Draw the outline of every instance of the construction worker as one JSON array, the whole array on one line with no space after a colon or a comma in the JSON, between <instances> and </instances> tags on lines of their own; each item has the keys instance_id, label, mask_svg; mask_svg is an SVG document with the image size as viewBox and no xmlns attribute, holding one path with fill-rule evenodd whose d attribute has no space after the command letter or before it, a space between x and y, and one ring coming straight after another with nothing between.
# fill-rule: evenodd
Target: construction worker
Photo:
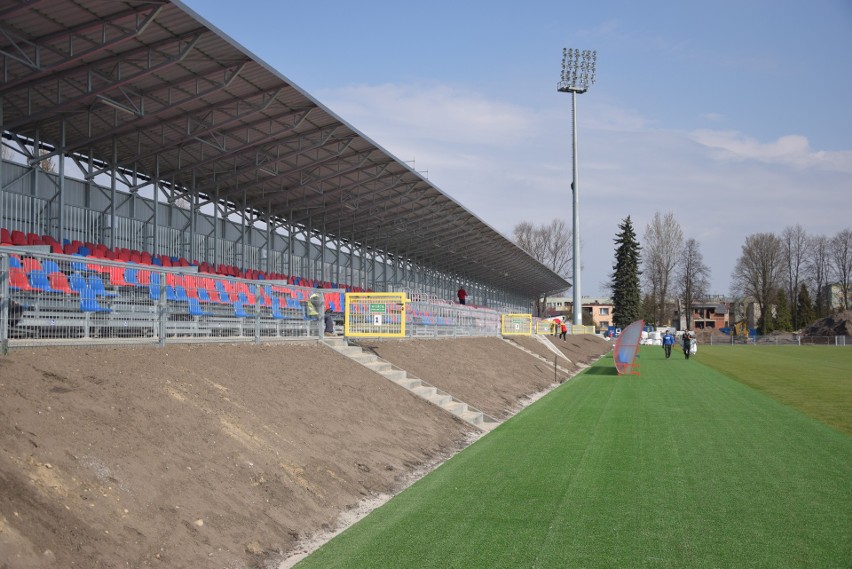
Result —
<instances>
[{"instance_id":1,"label":"construction worker","mask_svg":"<svg viewBox=\"0 0 852 569\"><path fill-rule=\"evenodd\" d=\"M317 332L318 336L322 336L322 326L320 318L320 314L323 312L324 300L322 293L318 290L314 290L310 295L306 305L306 319L310 321L318 321ZM323 285L318 285L317 288L321 289Z\"/></svg>"}]
</instances>

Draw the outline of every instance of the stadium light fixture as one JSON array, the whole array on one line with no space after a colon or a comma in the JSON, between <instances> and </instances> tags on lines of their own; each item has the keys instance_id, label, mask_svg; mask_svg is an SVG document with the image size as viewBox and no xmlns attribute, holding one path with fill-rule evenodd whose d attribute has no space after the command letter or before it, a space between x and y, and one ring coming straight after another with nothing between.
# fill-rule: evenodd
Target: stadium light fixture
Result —
<instances>
[{"instance_id":1,"label":"stadium light fixture","mask_svg":"<svg viewBox=\"0 0 852 569\"><path fill-rule=\"evenodd\" d=\"M573 177L571 186L573 198L573 325L582 325L581 277L579 203L577 131L576 110L576 95L584 93L595 83L596 59L596 51L563 48L562 69L561 78L557 85L557 91L572 94L572 143Z\"/></svg>"}]
</instances>

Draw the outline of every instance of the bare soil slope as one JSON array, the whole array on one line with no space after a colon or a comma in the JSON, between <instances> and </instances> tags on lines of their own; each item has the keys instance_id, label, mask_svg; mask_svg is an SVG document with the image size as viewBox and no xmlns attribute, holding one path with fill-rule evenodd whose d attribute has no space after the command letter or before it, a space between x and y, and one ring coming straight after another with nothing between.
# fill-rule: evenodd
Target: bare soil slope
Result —
<instances>
[{"instance_id":1,"label":"bare soil slope","mask_svg":"<svg viewBox=\"0 0 852 569\"><path fill-rule=\"evenodd\" d=\"M0 568L220 567L225 568L272 567L305 538L333 526L340 515L365 500L398 492L415 477L449 457L475 437L477 430L326 347L311 344L233 345L175 345L164 348L50 348L13 351L0 359ZM377 351L395 363L493 415L505 417L518 407L523 398L552 384L553 371L536 359L497 339L380 342ZM601 341L600 354L609 348Z\"/></svg>"}]
</instances>

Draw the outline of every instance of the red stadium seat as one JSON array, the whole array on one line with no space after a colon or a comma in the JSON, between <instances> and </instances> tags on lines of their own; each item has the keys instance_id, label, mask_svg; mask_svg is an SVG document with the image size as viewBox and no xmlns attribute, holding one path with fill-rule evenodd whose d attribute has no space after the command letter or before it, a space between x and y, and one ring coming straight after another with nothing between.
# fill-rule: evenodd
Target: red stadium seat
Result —
<instances>
[{"instance_id":1,"label":"red stadium seat","mask_svg":"<svg viewBox=\"0 0 852 569\"><path fill-rule=\"evenodd\" d=\"M23 269L19 268L9 268L9 286L13 289L17 289L25 291L31 290L29 281Z\"/></svg>"},{"instance_id":2,"label":"red stadium seat","mask_svg":"<svg viewBox=\"0 0 852 569\"><path fill-rule=\"evenodd\" d=\"M35 270L41 270L41 264L38 259L30 257L25 257L21 259L22 267L26 273Z\"/></svg>"},{"instance_id":3,"label":"red stadium seat","mask_svg":"<svg viewBox=\"0 0 852 569\"><path fill-rule=\"evenodd\" d=\"M110 266L106 267L109 275L109 281L112 286L131 286L126 281L124 277L124 267L118 266Z\"/></svg>"},{"instance_id":4,"label":"red stadium seat","mask_svg":"<svg viewBox=\"0 0 852 569\"><path fill-rule=\"evenodd\" d=\"M67 278L65 274L61 272L53 272L48 274L48 278L52 289L59 292L63 292L67 294L77 293L71 289Z\"/></svg>"}]
</instances>

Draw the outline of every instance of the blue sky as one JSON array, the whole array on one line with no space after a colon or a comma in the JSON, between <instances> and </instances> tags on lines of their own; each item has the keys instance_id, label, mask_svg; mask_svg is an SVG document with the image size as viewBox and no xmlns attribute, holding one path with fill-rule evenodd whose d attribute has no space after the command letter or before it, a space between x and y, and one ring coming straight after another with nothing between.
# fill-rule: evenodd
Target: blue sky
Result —
<instances>
[{"instance_id":1,"label":"blue sky","mask_svg":"<svg viewBox=\"0 0 852 569\"><path fill-rule=\"evenodd\" d=\"M728 293L730 274L748 234L780 231L799 223L810 233L830 235L852 226L852 7L850 0L681 2L443 1L425 3L326 1L315 2L188 0L188 6L391 153L427 173L431 182L508 238L521 220L545 224L557 216L571 223L570 95L556 92L563 47L597 50L597 84L578 98L580 203L583 268L581 289L584 296L605 296L614 258L613 239L620 221L630 214L640 240L655 212L674 212L687 237L696 238L711 272L711 293Z\"/></svg>"}]
</instances>

